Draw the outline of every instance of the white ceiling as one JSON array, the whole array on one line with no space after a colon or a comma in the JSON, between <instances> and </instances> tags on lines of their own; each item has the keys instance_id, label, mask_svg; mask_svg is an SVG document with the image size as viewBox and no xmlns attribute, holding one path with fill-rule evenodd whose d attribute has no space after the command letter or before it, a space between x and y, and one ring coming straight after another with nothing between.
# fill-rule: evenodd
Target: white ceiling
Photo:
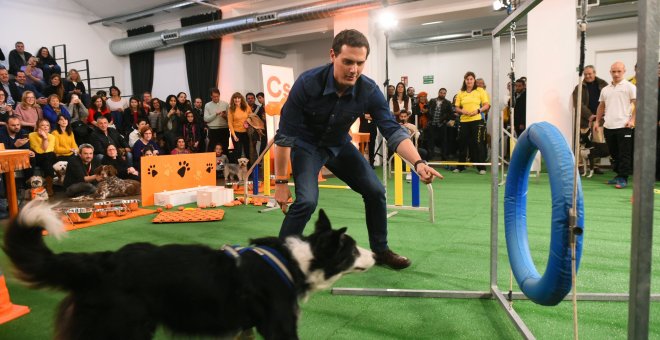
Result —
<instances>
[{"instance_id":1,"label":"white ceiling","mask_svg":"<svg viewBox=\"0 0 660 340\"><path fill-rule=\"evenodd\" d=\"M468 32L475 29L492 29L507 16L505 11L493 12L492 7L492 0L419 0L391 6L387 9L397 15L399 22L397 28L391 34L391 40L405 39L445 34ZM310 23L300 23L288 25L299 25L301 29L296 28L297 35L291 35L291 30L283 30L277 27L267 28L271 32L266 40L259 41L264 32L246 32L239 35L242 39L254 41L266 46L275 46L330 37L332 33L332 21L328 19L320 19ZM98 17L89 20L99 19L132 14L161 6L183 2L174 0L113 0L109 1L89 0L72 0ZM228 12L233 16L260 13L317 2L319 0L206 0L210 5L222 7L226 17ZM180 18L212 11L214 7L207 5L193 4L187 8L159 11L148 17L128 22L109 22L104 25L117 27L124 30L150 24L155 25L179 20ZM627 6L628 10L636 8L634 2L618 0L601 0L601 4L619 3L618 5L604 7L616 7ZM430 25L422 25L422 23L441 21L441 23ZM278 29L288 33L277 34ZM596 12L602 8L596 8L590 12Z\"/></svg>"}]
</instances>

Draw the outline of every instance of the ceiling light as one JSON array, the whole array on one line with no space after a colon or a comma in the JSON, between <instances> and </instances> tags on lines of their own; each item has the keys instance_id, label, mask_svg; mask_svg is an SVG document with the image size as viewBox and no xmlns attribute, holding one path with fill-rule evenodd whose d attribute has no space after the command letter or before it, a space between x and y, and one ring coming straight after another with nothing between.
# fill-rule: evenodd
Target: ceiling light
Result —
<instances>
[{"instance_id":1,"label":"ceiling light","mask_svg":"<svg viewBox=\"0 0 660 340\"><path fill-rule=\"evenodd\" d=\"M503 9L506 7L505 2L506 1L500 0L496 0L494 1L493 2L493 10L498 11Z\"/></svg>"},{"instance_id":2,"label":"ceiling light","mask_svg":"<svg viewBox=\"0 0 660 340\"><path fill-rule=\"evenodd\" d=\"M441 23L444 21L431 21L433 22L428 22L420 24L423 26L428 25L432 25Z\"/></svg>"},{"instance_id":3,"label":"ceiling light","mask_svg":"<svg viewBox=\"0 0 660 340\"><path fill-rule=\"evenodd\" d=\"M380 16L378 20L380 27L387 31L397 26L398 22L395 17L391 12L383 12Z\"/></svg>"}]
</instances>

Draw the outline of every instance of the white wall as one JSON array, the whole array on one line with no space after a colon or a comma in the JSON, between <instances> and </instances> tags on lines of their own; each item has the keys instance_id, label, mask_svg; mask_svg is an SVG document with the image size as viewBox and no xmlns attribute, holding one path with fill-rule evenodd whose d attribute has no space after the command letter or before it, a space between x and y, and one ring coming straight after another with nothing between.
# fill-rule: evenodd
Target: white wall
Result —
<instances>
[{"instance_id":1,"label":"white wall","mask_svg":"<svg viewBox=\"0 0 660 340\"><path fill-rule=\"evenodd\" d=\"M152 95L164 101L168 95L172 94L176 95L180 92L185 92L190 96L185 63L185 54L183 46L177 46L172 48L155 51L154 56L154 76L152 90ZM156 32L168 29L172 29L181 27L179 20L153 25ZM130 63L127 57L124 65L127 72L128 81L127 88L131 88L130 79Z\"/></svg>"},{"instance_id":2,"label":"white wall","mask_svg":"<svg viewBox=\"0 0 660 340\"><path fill-rule=\"evenodd\" d=\"M238 91L243 93L250 92L263 92L263 86L261 78L261 65L265 64L277 66L293 67L294 77L296 77L305 70L325 64L329 62L329 52L332 41L331 39L318 40L292 44L277 47L277 50L284 51L287 55L285 58L281 59L258 55L239 55L243 62L243 70L240 76L244 79L242 88L234 88L234 91ZM223 56L221 63L226 59Z\"/></svg>"},{"instance_id":3,"label":"white wall","mask_svg":"<svg viewBox=\"0 0 660 340\"><path fill-rule=\"evenodd\" d=\"M7 58L16 41L24 41L27 52L34 54L42 46L46 46L52 51L52 45L66 44L68 61L72 61L84 59L90 59L90 68L92 77L109 76L115 75L117 86L124 90L131 81L126 76L125 68L128 64L128 58L114 56L109 50L108 45L110 40L122 37L122 31L100 25L88 25L87 22L96 19L91 14L70 0L53 0L49 1L23 0L21 1L3 1L1 6L2 24L0 31L0 46ZM83 68L82 64L76 64L74 68Z\"/></svg>"}]
</instances>

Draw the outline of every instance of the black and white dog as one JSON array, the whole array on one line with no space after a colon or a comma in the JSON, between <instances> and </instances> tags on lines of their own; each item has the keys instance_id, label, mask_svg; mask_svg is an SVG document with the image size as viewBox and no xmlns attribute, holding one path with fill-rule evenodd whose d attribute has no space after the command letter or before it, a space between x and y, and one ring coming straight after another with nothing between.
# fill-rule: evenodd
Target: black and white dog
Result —
<instances>
[{"instance_id":1,"label":"black and white dog","mask_svg":"<svg viewBox=\"0 0 660 340\"><path fill-rule=\"evenodd\" d=\"M32 202L23 208L18 217L10 223L5 233L4 250L15 266L18 278L35 287L52 287L69 293L58 308L55 339L151 339L160 324L176 334L230 337L255 327L265 339L297 339L298 302L313 291L329 287L344 274L368 270L375 263L373 253L357 246L355 241L345 233L346 229L333 230L325 213L321 209L314 233L306 237L289 237L283 240L272 236L251 240L252 248L218 250L202 245L170 245L158 246L146 243L129 244L118 250L93 253L53 253L46 245L42 237L43 228L59 239L64 233L61 220L49 204Z\"/></svg>"}]
</instances>

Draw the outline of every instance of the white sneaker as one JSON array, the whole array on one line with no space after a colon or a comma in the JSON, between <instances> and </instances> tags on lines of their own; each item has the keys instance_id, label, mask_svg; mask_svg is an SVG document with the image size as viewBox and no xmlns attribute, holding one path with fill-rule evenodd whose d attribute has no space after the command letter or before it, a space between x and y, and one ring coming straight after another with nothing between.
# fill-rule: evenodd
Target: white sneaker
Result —
<instances>
[{"instance_id":1,"label":"white sneaker","mask_svg":"<svg viewBox=\"0 0 660 340\"><path fill-rule=\"evenodd\" d=\"M486 174L486 170L479 170L478 174L479 173L481 175L485 175Z\"/></svg>"},{"instance_id":2,"label":"white sneaker","mask_svg":"<svg viewBox=\"0 0 660 340\"><path fill-rule=\"evenodd\" d=\"M412 177L411 173L407 173L406 176L406 182L410 183L412 179Z\"/></svg>"},{"instance_id":3,"label":"white sneaker","mask_svg":"<svg viewBox=\"0 0 660 340\"><path fill-rule=\"evenodd\" d=\"M456 168L457 169L452 170L453 173L460 173L461 171L460 170Z\"/></svg>"}]
</instances>

